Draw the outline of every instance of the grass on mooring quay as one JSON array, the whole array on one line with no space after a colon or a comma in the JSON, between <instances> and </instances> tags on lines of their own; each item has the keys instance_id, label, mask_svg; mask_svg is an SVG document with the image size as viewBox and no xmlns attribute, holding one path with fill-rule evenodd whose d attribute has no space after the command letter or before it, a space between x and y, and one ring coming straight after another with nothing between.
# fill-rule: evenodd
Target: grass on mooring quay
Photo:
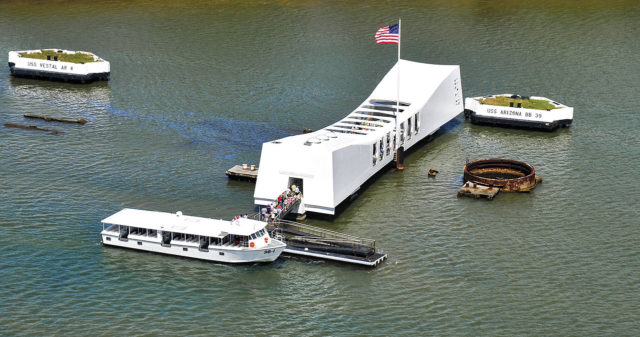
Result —
<instances>
[{"instance_id":1,"label":"grass on mooring quay","mask_svg":"<svg viewBox=\"0 0 640 337\"><path fill-rule=\"evenodd\" d=\"M63 52L58 52L57 50L50 49L46 50L41 50L37 52L30 53L24 52L20 53L21 57L46 60L49 55L51 60L54 60L54 56L58 56L58 61L65 62L76 63L80 64L83 63L96 62L93 55L88 54L80 52L76 52L72 54L68 54Z\"/></svg>"}]
</instances>

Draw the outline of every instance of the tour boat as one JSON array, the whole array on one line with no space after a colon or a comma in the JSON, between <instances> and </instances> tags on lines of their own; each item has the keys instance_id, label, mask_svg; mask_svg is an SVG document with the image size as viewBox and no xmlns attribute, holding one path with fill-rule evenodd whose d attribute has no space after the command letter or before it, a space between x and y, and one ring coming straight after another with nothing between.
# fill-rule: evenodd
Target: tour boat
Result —
<instances>
[{"instance_id":1,"label":"tour boat","mask_svg":"<svg viewBox=\"0 0 640 337\"><path fill-rule=\"evenodd\" d=\"M10 51L8 55L8 64L12 75L18 77L26 77L42 79L86 83L101 80L108 81L110 76L110 63L92 53L81 51L75 51L56 49L40 49L38 50Z\"/></svg>"},{"instance_id":2,"label":"tour boat","mask_svg":"<svg viewBox=\"0 0 640 337\"><path fill-rule=\"evenodd\" d=\"M103 228L101 234L103 244L108 245L219 262L234 263L266 262L275 261L287 246L282 242L271 237L265 228L268 223L246 218L239 218L229 221L182 215L182 212L170 213L132 209L126 208L102 220Z\"/></svg>"},{"instance_id":3,"label":"tour boat","mask_svg":"<svg viewBox=\"0 0 640 337\"><path fill-rule=\"evenodd\" d=\"M465 98L465 116L470 119L472 123L527 128L531 129L554 130L559 127L569 127L573 119L573 108L544 97L534 96L524 96L509 94Z\"/></svg>"},{"instance_id":4,"label":"tour boat","mask_svg":"<svg viewBox=\"0 0 640 337\"><path fill-rule=\"evenodd\" d=\"M306 211L334 215L338 205L358 191L363 184L388 164L402 159L403 151L417 144L423 139L433 134L463 111L460 69L458 65L436 65L400 60L384 77L366 100L346 117L335 123L317 131L263 143L258 175L254 193L254 204L268 205L288 186L295 185L299 187L304 196L303 201L294 213L302 214Z\"/></svg>"}]
</instances>

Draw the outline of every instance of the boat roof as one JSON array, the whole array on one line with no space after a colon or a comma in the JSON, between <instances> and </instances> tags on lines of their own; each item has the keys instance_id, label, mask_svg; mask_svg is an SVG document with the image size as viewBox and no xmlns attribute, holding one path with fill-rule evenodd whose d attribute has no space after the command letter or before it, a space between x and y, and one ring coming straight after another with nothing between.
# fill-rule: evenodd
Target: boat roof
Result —
<instances>
[{"instance_id":1,"label":"boat roof","mask_svg":"<svg viewBox=\"0 0 640 337\"><path fill-rule=\"evenodd\" d=\"M205 236L222 238L228 234L243 235L247 236L260 230L265 227L266 223L252 219L242 218L234 221L230 221L199 217L183 215L181 212L170 213L126 208L100 221L105 224L119 225L166 231Z\"/></svg>"}]
</instances>

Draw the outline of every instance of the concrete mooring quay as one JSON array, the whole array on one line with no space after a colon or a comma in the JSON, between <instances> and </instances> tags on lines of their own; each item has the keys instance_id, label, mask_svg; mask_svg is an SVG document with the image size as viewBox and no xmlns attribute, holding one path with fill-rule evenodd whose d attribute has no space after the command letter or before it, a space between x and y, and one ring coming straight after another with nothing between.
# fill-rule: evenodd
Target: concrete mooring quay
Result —
<instances>
[{"instance_id":1,"label":"concrete mooring quay","mask_svg":"<svg viewBox=\"0 0 640 337\"><path fill-rule=\"evenodd\" d=\"M482 197L491 200L499 193L500 189L488 186L480 185L471 182L467 182L458 190L458 197L465 196L474 197L472 198L478 199Z\"/></svg>"},{"instance_id":2,"label":"concrete mooring quay","mask_svg":"<svg viewBox=\"0 0 640 337\"><path fill-rule=\"evenodd\" d=\"M254 165L241 164L243 165L236 165L226 171L226 175L231 179L252 181L255 182L257 178L259 169Z\"/></svg>"},{"instance_id":3,"label":"concrete mooring quay","mask_svg":"<svg viewBox=\"0 0 640 337\"><path fill-rule=\"evenodd\" d=\"M319 228L295 222L278 219L268 225L267 229L272 237L285 243L287 246L283 252L287 254L304 256L312 258L317 258L349 263L372 267L377 266L387 258L387 254L376 252L375 240L366 239Z\"/></svg>"}]
</instances>

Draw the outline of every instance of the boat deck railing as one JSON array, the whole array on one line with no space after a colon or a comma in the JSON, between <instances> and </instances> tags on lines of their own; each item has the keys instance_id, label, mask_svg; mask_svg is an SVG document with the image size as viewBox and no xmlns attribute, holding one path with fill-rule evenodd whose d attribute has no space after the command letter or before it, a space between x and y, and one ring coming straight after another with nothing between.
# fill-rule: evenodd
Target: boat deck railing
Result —
<instances>
[{"instance_id":1,"label":"boat deck railing","mask_svg":"<svg viewBox=\"0 0 640 337\"><path fill-rule=\"evenodd\" d=\"M357 237L355 236L337 232L296 222L292 221L279 219L273 223L274 228L279 229L287 229L289 232L294 231L305 233L308 241L327 242L342 244L348 243L349 244L354 244L371 247L375 249L375 240Z\"/></svg>"}]
</instances>

